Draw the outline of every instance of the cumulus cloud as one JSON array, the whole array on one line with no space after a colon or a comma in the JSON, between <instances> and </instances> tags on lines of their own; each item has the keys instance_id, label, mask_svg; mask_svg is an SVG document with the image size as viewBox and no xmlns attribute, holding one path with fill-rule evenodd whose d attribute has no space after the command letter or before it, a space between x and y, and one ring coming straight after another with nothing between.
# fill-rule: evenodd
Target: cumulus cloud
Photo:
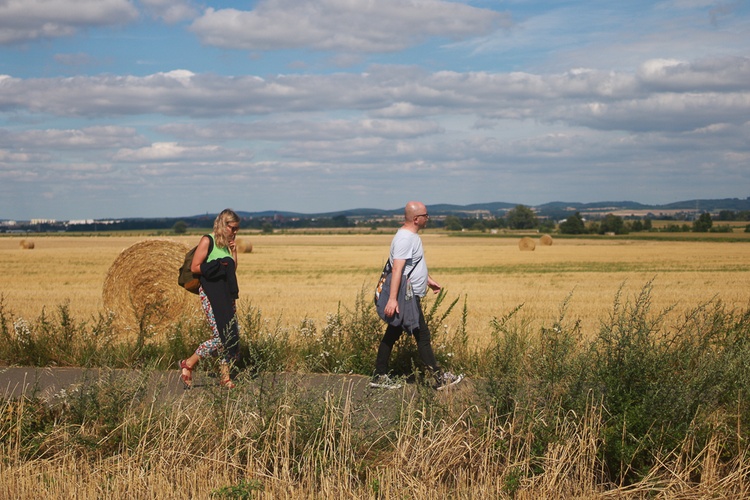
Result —
<instances>
[{"instance_id":1,"label":"cumulus cloud","mask_svg":"<svg viewBox=\"0 0 750 500\"><path fill-rule=\"evenodd\" d=\"M744 57L723 57L701 60L692 62L670 59L657 59L644 62L638 70L637 75L640 81L645 85L660 90L667 90L683 92L692 91L739 91L748 90L748 82L750 82L750 58Z\"/></svg>"},{"instance_id":2,"label":"cumulus cloud","mask_svg":"<svg viewBox=\"0 0 750 500\"><path fill-rule=\"evenodd\" d=\"M136 149L125 148L120 150L114 155L113 159L119 161L133 162L174 161L181 159L188 158L196 159L202 157L215 156L220 149L219 147L211 145L199 146L186 146L171 142L164 142L160 143L155 143L145 147Z\"/></svg>"},{"instance_id":3,"label":"cumulus cloud","mask_svg":"<svg viewBox=\"0 0 750 500\"><path fill-rule=\"evenodd\" d=\"M0 107L32 113L65 116L121 116L156 113L165 115L204 118L227 116L249 117L269 114L322 112L336 109L368 114L387 121L372 121L369 126L393 127L396 119L445 115L463 115L483 119L522 119L568 123L605 130L687 130L719 123L743 123L750 112L750 58L730 58L708 62L650 61L634 73L578 69L556 74L467 72L415 72L412 68L382 67L363 74L300 75L259 78L254 76L228 77L216 75L197 75L187 71L175 71L138 77L107 76L37 79L6 78L0 81Z\"/></svg>"},{"instance_id":4,"label":"cumulus cloud","mask_svg":"<svg viewBox=\"0 0 750 500\"><path fill-rule=\"evenodd\" d=\"M133 128L117 126L93 126L80 129L54 129L15 131L0 128L0 147L13 147L27 149L37 148L67 150L88 150L107 149L115 147L136 147L144 144L145 138L136 132Z\"/></svg>"},{"instance_id":5,"label":"cumulus cloud","mask_svg":"<svg viewBox=\"0 0 750 500\"><path fill-rule=\"evenodd\" d=\"M55 38L71 36L81 29L96 26L114 26L134 21L138 17L138 12L131 2L127 0L6 0L0 3L0 44L8 44L48 38Z\"/></svg>"},{"instance_id":6,"label":"cumulus cloud","mask_svg":"<svg viewBox=\"0 0 750 500\"><path fill-rule=\"evenodd\" d=\"M290 140L305 141L328 140L343 140L364 135L372 137L410 139L440 133L444 130L437 122L422 120L393 120L363 119L361 120L340 120L314 121L298 120L285 122L273 121L265 121L258 123L212 123L208 126L199 126L195 124L170 124L159 127L159 131L188 140L193 139L224 141L240 139L270 141L286 141Z\"/></svg>"},{"instance_id":7,"label":"cumulus cloud","mask_svg":"<svg viewBox=\"0 0 750 500\"><path fill-rule=\"evenodd\" d=\"M193 22L190 30L206 44L224 48L254 50L272 50L298 48L328 51L359 52L368 53L397 51L419 43L430 37L461 39L489 33L508 21L508 17L495 11L473 7L465 4L438 0L380 0L376 2L365 0L262 0L251 12L232 9L207 9L202 16Z\"/></svg>"}]
</instances>

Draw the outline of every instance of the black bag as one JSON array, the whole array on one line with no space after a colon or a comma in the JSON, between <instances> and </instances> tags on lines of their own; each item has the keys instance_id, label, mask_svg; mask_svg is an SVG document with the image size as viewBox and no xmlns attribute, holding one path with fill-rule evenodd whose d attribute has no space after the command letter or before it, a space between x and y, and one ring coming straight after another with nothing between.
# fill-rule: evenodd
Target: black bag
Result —
<instances>
[{"instance_id":1,"label":"black bag","mask_svg":"<svg viewBox=\"0 0 750 500\"><path fill-rule=\"evenodd\" d=\"M186 253L183 263L179 270L178 283L183 288L192 293L197 294L199 293L200 284L199 275L192 273L191 268L192 261L197 247L197 245ZM209 235L205 235L209 237L209 244L208 254L209 256L213 249L213 238Z\"/></svg>"}]
</instances>

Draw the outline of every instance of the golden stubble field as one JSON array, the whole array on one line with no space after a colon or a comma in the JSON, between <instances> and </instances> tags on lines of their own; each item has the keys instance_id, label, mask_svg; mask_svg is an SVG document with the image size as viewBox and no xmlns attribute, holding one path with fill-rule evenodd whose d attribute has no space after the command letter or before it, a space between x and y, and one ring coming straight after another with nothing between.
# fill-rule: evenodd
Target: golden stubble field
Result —
<instances>
[{"instance_id":1,"label":"golden stubble field","mask_svg":"<svg viewBox=\"0 0 750 500\"><path fill-rule=\"evenodd\" d=\"M481 344L490 337L490 319L503 316L523 303L517 318L548 326L559 314L560 307L569 295L567 320L580 319L586 336L596 333L600 321L608 316L617 290L624 284L625 298L632 298L653 278L653 311L674 305L677 312L688 310L716 297L731 306L746 307L750 304L750 242L647 241L622 239L555 239L552 246L537 245L536 251L518 251L518 238L475 238L455 237L428 231L422 235L431 274L448 292L448 300L459 296L468 300L468 327L471 338ZM391 234L365 235L240 234L239 238L253 244L253 252L239 255L240 306L246 307L248 303L261 309L265 318L293 327L308 317L322 327L328 314L335 313L339 307L352 308L363 285L369 294L388 255ZM46 236L32 238L36 248L24 251L19 244L21 237L0 237L0 272L2 276L2 294L5 311L17 318L35 319L44 310L53 315L60 304L67 304L76 320L85 321L103 310L102 287L107 272L120 252L146 236ZM192 246L199 236L168 237ZM458 308L446 327L456 328L461 315Z\"/></svg>"}]
</instances>

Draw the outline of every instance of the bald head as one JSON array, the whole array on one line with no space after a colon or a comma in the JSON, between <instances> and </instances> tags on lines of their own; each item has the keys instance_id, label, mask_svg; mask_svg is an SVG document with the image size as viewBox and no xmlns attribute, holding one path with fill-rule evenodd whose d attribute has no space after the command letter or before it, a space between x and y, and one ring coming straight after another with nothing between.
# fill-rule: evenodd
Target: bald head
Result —
<instances>
[{"instance_id":1,"label":"bald head","mask_svg":"<svg viewBox=\"0 0 750 500\"><path fill-rule=\"evenodd\" d=\"M411 201L406 204L405 211L405 220L409 221L413 220L415 216L426 213L426 208L424 204L420 202L416 201Z\"/></svg>"},{"instance_id":2,"label":"bald head","mask_svg":"<svg viewBox=\"0 0 750 500\"><path fill-rule=\"evenodd\" d=\"M416 201L409 201L405 208L405 220L402 228L416 233L421 229L425 228L429 219L426 207L423 203Z\"/></svg>"}]
</instances>

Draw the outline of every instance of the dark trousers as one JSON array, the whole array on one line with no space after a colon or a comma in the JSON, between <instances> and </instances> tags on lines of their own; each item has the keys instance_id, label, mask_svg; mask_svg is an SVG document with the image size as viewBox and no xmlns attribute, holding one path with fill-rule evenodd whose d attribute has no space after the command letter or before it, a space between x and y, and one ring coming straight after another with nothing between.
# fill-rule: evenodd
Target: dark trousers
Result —
<instances>
[{"instance_id":1,"label":"dark trousers","mask_svg":"<svg viewBox=\"0 0 750 500\"><path fill-rule=\"evenodd\" d=\"M417 343L417 347L419 356L424 365L435 374L439 374L440 370L431 345L431 335L420 306L419 321L419 329L414 332L414 336ZM385 332L378 349L375 366L375 375L383 375L388 373L389 360L393 347L403 332L403 329L399 326L388 325Z\"/></svg>"}]
</instances>

